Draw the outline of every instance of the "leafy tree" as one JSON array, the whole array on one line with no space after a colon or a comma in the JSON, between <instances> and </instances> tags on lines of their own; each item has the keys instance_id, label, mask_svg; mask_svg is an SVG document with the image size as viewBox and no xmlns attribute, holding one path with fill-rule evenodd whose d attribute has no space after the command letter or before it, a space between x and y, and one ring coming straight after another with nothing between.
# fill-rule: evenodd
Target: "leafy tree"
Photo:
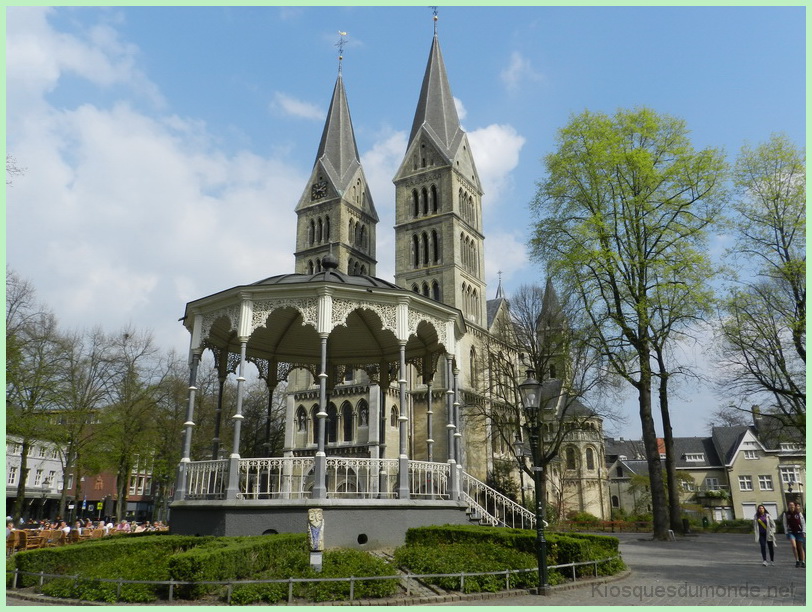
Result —
<instances>
[{"instance_id":1,"label":"leafy tree","mask_svg":"<svg viewBox=\"0 0 812 612\"><path fill-rule=\"evenodd\" d=\"M108 339L99 327L88 332L74 332L60 335L59 339L63 365L58 383L54 391L51 417L57 425L54 429L51 439L63 450L63 474L74 474L77 486L76 500L81 496L81 478L83 474L93 473L92 468L96 463L98 428L95 424L99 413L108 399L108 382L110 363ZM65 478L60 500L59 514L65 516L69 483Z\"/></svg>"},{"instance_id":2,"label":"leafy tree","mask_svg":"<svg viewBox=\"0 0 812 612\"><path fill-rule=\"evenodd\" d=\"M745 145L736 163L734 177L737 194L733 207L736 214L732 221L736 242L731 255L738 268L744 268L744 279L738 279L722 304L722 314L719 336L722 362L720 384L743 404L761 396L776 407L775 413L784 426L797 428L805 434L805 397L806 363L805 354L806 312L805 228L806 214L805 177L805 153L785 136L773 135L770 140L754 148Z\"/></svg>"},{"instance_id":3,"label":"leafy tree","mask_svg":"<svg viewBox=\"0 0 812 612\"><path fill-rule=\"evenodd\" d=\"M650 474L655 539L667 538L666 500L652 411L652 384L659 375L660 409L668 417L667 386L670 367L663 358L674 341L676 331L702 312L707 274L706 230L718 217L724 194L725 163L722 154L712 149L697 151L691 146L684 121L645 109L618 111L613 117L587 111L574 117L559 133L557 150L545 158L547 176L540 184L532 207L537 219L531 245L534 258L547 264L551 275L560 281L566 292L576 296L596 331L597 345L612 371L637 390L642 433ZM672 435L666 418L666 437Z\"/></svg>"},{"instance_id":4,"label":"leafy tree","mask_svg":"<svg viewBox=\"0 0 812 612\"><path fill-rule=\"evenodd\" d=\"M36 292L32 285L11 270L7 270L6 295L7 364L6 377L6 432L21 439L21 461L13 518L18 521L23 512L28 471L27 463L28 453L33 441L39 439L49 439L53 432L52 422L48 417L48 411L52 408L59 382L63 357L57 331L57 321L53 314L36 301Z\"/></svg>"},{"instance_id":5,"label":"leafy tree","mask_svg":"<svg viewBox=\"0 0 812 612\"><path fill-rule=\"evenodd\" d=\"M157 428L155 417L162 384L169 372L167 364L161 359L150 333L127 328L110 338L112 364L109 379L110 403L102 413L100 433L109 464L116 473L117 493L116 520L120 521L125 517L130 478L137 458L151 456Z\"/></svg>"},{"instance_id":6,"label":"leafy tree","mask_svg":"<svg viewBox=\"0 0 812 612\"><path fill-rule=\"evenodd\" d=\"M503 449L532 481L534 477L533 465L541 467L539 488L543 493L560 485L551 476L551 467L557 460L562 443L571 431L588 428L590 420L599 414L580 403L591 392L595 392L605 382L601 376L600 355L593 350L588 331L590 325L565 303L560 302L551 282L543 289L537 286L521 286L509 301L507 310L495 320L486 345L482 377L472 371L472 377L482 396L489 398L489 402L466 402L466 417L470 419L481 418L487 420L494 447ZM544 386L550 398L541 407L541 417L533 424L526 419L519 392L519 386L526 378L529 369ZM530 440L534 435L538 441L535 457L531 456ZM491 476L495 479L504 480L495 471ZM471 370L476 370L478 366L475 359ZM545 500L536 501L546 506Z\"/></svg>"}]
</instances>

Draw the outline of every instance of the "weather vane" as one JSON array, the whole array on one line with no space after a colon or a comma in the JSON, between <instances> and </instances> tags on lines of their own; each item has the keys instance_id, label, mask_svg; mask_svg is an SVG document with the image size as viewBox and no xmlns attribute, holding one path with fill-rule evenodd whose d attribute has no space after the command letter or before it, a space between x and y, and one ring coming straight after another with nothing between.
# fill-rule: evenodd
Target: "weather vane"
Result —
<instances>
[{"instance_id":1,"label":"weather vane","mask_svg":"<svg viewBox=\"0 0 812 612\"><path fill-rule=\"evenodd\" d=\"M434 25L434 30L435 36L437 33L438 10L438 7L436 6L431 6L433 7L429 7L432 9Z\"/></svg>"},{"instance_id":2,"label":"weather vane","mask_svg":"<svg viewBox=\"0 0 812 612\"><path fill-rule=\"evenodd\" d=\"M346 43L347 32L343 31L338 31L340 37L338 41L335 45L339 50L339 72L341 72L344 48Z\"/></svg>"}]
</instances>

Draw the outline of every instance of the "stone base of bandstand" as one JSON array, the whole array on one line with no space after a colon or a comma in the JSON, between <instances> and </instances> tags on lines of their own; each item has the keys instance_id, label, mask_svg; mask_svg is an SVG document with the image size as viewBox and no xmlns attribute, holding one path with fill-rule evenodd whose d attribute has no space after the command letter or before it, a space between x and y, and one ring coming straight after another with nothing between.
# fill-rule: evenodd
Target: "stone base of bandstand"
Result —
<instances>
[{"instance_id":1,"label":"stone base of bandstand","mask_svg":"<svg viewBox=\"0 0 812 612\"><path fill-rule=\"evenodd\" d=\"M404 544L406 531L413 527L450 524L470 524L465 505L459 502L444 500L405 500L304 499L296 500L185 500L171 503L171 533L185 535L245 536L278 533L306 533L308 508L322 508L324 517L325 548L352 548L362 550L375 550L391 548Z\"/></svg>"}]
</instances>

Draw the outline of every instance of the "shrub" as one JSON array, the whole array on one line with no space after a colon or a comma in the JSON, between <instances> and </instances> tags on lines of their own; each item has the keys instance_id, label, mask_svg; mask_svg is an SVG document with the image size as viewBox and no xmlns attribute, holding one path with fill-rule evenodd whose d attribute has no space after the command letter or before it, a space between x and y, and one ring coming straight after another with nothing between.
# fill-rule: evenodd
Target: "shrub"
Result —
<instances>
[{"instance_id":1,"label":"shrub","mask_svg":"<svg viewBox=\"0 0 812 612\"><path fill-rule=\"evenodd\" d=\"M306 534L280 534L269 536L219 538L208 545L194 548L175 555L169 560L169 574L172 579L185 582L237 580L252 578L270 569L283 568L291 562L291 557L302 556L306 551ZM217 585L196 584L183 586L178 589L178 597L195 598L218 589Z\"/></svg>"},{"instance_id":2,"label":"shrub","mask_svg":"<svg viewBox=\"0 0 812 612\"><path fill-rule=\"evenodd\" d=\"M472 526L440 526L407 530L406 545L396 550L395 557L397 563L418 574L446 574L450 573L496 571L533 568L537 566L535 549L536 535L535 531L503 528L487 528ZM612 557L617 555L619 541L615 537L587 534L567 534L549 533L547 537L547 566ZM465 577L465 592L504 589L504 576ZM520 573L511 578L511 586L525 588L537 585L536 571ZM460 578L431 578L432 583L447 589L459 589ZM599 572L608 575L625 568L621 561L599 565ZM565 579L558 571L552 570L548 577L550 584L560 583ZM577 575L591 575L592 566L583 566L576 569Z\"/></svg>"},{"instance_id":3,"label":"shrub","mask_svg":"<svg viewBox=\"0 0 812 612\"><path fill-rule=\"evenodd\" d=\"M392 576L397 573L392 565L365 552L345 549L325 551L323 558L322 572L316 572L309 564L309 554L305 546L296 555L290 557L284 565L263 573L258 579L315 578L343 578L353 576L365 577L378 576ZM259 602L274 604L287 599L288 585L283 583L238 585L234 587L231 598L232 605L244 605ZM315 602L348 600L350 593L350 581L295 583L293 594ZM354 585L354 599L387 597L393 594L398 586L398 578L375 580L355 580Z\"/></svg>"}]
</instances>

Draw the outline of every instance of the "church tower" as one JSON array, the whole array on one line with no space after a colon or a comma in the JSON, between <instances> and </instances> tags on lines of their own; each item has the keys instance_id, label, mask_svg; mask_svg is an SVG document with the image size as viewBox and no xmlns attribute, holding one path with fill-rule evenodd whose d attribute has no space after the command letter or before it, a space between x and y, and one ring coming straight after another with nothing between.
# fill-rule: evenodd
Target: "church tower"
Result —
<instances>
[{"instance_id":1,"label":"church tower","mask_svg":"<svg viewBox=\"0 0 812 612\"><path fill-rule=\"evenodd\" d=\"M351 275L376 275L376 226L378 218L360 161L340 67L315 162L308 184L295 210L298 215L295 260L295 272L301 274L321 272L323 258L330 253L338 260L338 270Z\"/></svg>"},{"instance_id":2,"label":"church tower","mask_svg":"<svg viewBox=\"0 0 812 612\"><path fill-rule=\"evenodd\" d=\"M398 285L460 309L468 322L483 327L487 325L484 267L484 238L482 225L481 186L467 137L460 124L442 56L435 26L435 31L405 157L393 181L396 188L396 219L395 223L396 261L395 281Z\"/></svg>"}]
</instances>

